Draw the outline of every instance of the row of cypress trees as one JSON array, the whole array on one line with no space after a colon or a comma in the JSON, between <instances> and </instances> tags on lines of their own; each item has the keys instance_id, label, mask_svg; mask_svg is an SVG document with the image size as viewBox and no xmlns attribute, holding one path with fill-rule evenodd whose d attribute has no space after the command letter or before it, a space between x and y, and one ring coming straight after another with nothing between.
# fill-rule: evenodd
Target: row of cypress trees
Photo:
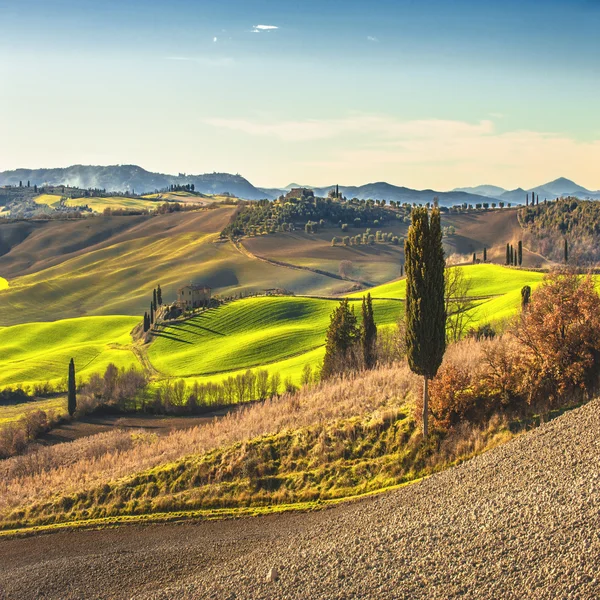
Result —
<instances>
[{"instance_id":1,"label":"row of cypress trees","mask_svg":"<svg viewBox=\"0 0 600 600\"><path fill-rule=\"evenodd\" d=\"M156 312L158 307L162 306L163 302L162 296L162 292L160 284L153 291L153 295L152 299L150 303L150 312L145 312L143 320L143 331L146 332L151 328L155 321Z\"/></svg>"},{"instance_id":2,"label":"row of cypress trees","mask_svg":"<svg viewBox=\"0 0 600 600\"><path fill-rule=\"evenodd\" d=\"M522 241L519 240L516 252L513 245L509 243L506 244L506 262L505 260L507 266L522 266L523 250Z\"/></svg>"}]
</instances>

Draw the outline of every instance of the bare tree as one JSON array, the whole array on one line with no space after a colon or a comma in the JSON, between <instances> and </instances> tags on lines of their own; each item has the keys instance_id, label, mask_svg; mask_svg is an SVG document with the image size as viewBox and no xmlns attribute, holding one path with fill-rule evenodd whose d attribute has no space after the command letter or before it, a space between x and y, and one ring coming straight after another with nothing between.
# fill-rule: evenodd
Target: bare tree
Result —
<instances>
[{"instance_id":1,"label":"bare tree","mask_svg":"<svg viewBox=\"0 0 600 600\"><path fill-rule=\"evenodd\" d=\"M462 267L452 267L445 270L445 305L447 317L446 328L446 339L447 343L455 342L461 339L466 333L473 319L470 310L475 306L473 301L469 294L471 287L471 281L465 277Z\"/></svg>"}]
</instances>

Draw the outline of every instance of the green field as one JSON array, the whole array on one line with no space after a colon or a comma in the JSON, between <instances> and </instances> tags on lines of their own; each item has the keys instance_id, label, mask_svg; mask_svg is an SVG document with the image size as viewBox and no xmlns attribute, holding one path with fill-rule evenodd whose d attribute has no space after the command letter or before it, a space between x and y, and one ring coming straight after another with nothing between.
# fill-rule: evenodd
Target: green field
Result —
<instances>
[{"instance_id":1,"label":"green field","mask_svg":"<svg viewBox=\"0 0 600 600\"><path fill-rule=\"evenodd\" d=\"M46 412L50 411L54 411L59 414L67 414L65 397L58 398L54 398L28 402L12 405L0 406L0 427L17 421L28 413L33 411L42 410Z\"/></svg>"},{"instance_id":2,"label":"green field","mask_svg":"<svg viewBox=\"0 0 600 600\"><path fill-rule=\"evenodd\" d=\"M338 302L333 300L287 297L258 297L239 301L210 310L190 320L162 328L149 348L148 355L154 367L164 376L189 377L205 377L233 371L259 367L269 368L287 375L297 374L307 362L319 362L331 313ZM375 317L380 325L394 323L403 309L402 303L391 300L376 301L374 308ZM360 303L355 303L357 315L360 315Z\"/></svg>"},{"instance_id":3,"label":"green field","mask_svg":"<svg viewBox=\"0 0 600 600\"><path fill-rule=\"evenodd\" d=\"M88 205L94 212L103 213L106 208L117 210L146 210L153 211L160 205L155 201L139 198L135 198L114 196L116 197L89 197L73 198L66 201L67 206L83 206Z\"/></svg>"},{"instance_id":4,"label":"green field","mask_svg":"<svg viewBox=\"0 0 600 600\"><path fill-rule=\"evenodd\" d=\"M532 287L542 281L545 274L538 272L509 268L493 264L479 264L451 268L462 269L469 284L468 295L474 297L497 296L518 290L519 292L524 285L531 285ZM406 290L406 282L404 278L373 288L369 290L373 298L405 298ZM361 297L361 293L351 294L351 297Z\"/></svg>"},{"instance_id":5,"label":"green field","mask_svg":"<svg viewBox=\"0 0 600 600\"><path fill-rule=\"evenodd\" d=\"M337 299L286 296L274 297L259 296L235 301L204 312L188 320L159 328L151 344L145 347L148 358L159 379L172 378L215 382L248 369L264 368L281 374L282 378L290 376L298 383L302 369L307 364L318 368L323 358L326 331L331 313L338 303ZM140 321L139 317L108 316L70 319L48 323L34 323L0 328L0 346L3 350L0 360L0 386L50 381L54 383L64 382L68 362L71 356L75 358L79 377L86 378L93 372L102 372L110 361L120 366L140 365L133 352L130 331ZM469 327L506 320L517 312L520 305L520 291L523 285L538 286L544 274L487 264L461 267L471 284L469 294L475 298L470 312ZM369 290L374 299L375 320L380 328L394 324L404 309L405 280L398 280ZM360 300L365 292L359 292L351 295L356 312L360 316ZM108 263L117 269L119 257ZM168 247L162 246L163 256Z\"/></svg>"},{"instance_id":6,"label":"green field","mask_svg":"<svg viewBox=\"0 0 600 600\"><path fill-rule=\"evenodd\" d=\"M9 285L7 280L1 277L0 278L0 290L7 289L8 289Z\"/></svg>"},{"instance_id":7,"label":"green field","mask_svg":"<svg viewBox=\"0 0 600 600\"><path fill-rule=\"evenodd\" d=\"M94 372L103 372L111 362L122 368L139 364L132 351L130 331L140 320L135 317L115 316L113 317L89 317L70 319L48 323L32 323L0 329L0 347L2 351L0 358L0 387L20 385L25 386L48 381L56 385L66 381L69 359L74 357L78 376L85 380Z\"/></svg>"},{"instance_id":8,"label":"green field","mask_svg":"<svg viewBox=\"0 0 600 600\"><path fill-rule=\"evenodd\" d=\"M57 205L60 203L61 197L60 195L50 194L42 194L35 197L34 200L37 204L51 206Z\"/></svg>"}]
</instances>

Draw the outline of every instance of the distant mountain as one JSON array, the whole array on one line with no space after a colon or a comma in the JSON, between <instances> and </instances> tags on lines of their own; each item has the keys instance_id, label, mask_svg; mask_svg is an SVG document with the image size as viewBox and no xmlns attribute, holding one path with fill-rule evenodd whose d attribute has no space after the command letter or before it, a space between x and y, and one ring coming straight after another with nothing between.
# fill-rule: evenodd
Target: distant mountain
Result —
<instances>
[{"instance_id":1,"label":"distant mountain","mask_svg":"<svg viewBox=\"0 0 600 600\"><path fill-rule=\"evenodd\" d=\"M485 196L490 197L497 198L508 190L498 186L490 185L478 185L480 186L456 188L452 191L459 192L463 192Z\"/></svg>"},{"instance_id":2,"label":"distant mountain","mask_svg":"<svg viewBox=\"0 0 600 600\"><path fill-rule=\"evenodd\" d=\"M565 196L574 196L581 199L600 199L600 191L591 191L564 177L561 177L553 181L547 183L527 190L520 187L513 190L506 190L498 186L484 185L473 187L456 188L456 191L461 191L484 195L507 202L521 204L525 204L527 194L539 196L540 200L547 199L552 199Z\"/></svg>"},{"instance_id":3,"label":"distant mountain","mask_svg":"<svg viewBox=\"0 0 600 600\"><path fill-rule=\"evenodd\" d=\"M98 188L114 191L145 193L165 188L172 184L180 185L194 184L196 191L206 194L216 194L228 192L237 197L254 200L263 198L274 199L295 187L311 187L317 196L325 197L336 185L321 187L303 186L293 183L285 188L257 188L240 174L214 173L192 175L184 174L173 175L151 172L135 165L89 166L74 165L66 168L46 169L22 169L0 172L0 185L18 185L20 181L39 185L67 185L83 188ZM570 180L561 177L549 183L527 190L520 188L508 191L498 186L486 185L460 188L447 192L431 190L416 190L383 182L378 182L357 186L339 186L339 191L347 198L382 200L412 203L428 203L437 197L441 205L446 206L463 203L474 204L498 200L513 204L525 204L526 193L535 193L542 199L570 195L583 199L600 199L600 191L590 191Z\"/></svg>"},{"instance_id":4,"label":"distant mountain","mask_svg":"<svg viewBox=\"0 0 600 600\"><path fill-rule=\"evenodd\" d=\"M514 190L506 191L499 196L498 199L507 203L518 204L525 204L526 198L528 192L522 188L518 188Z\"/></svg>"},{"instance_id":5,"label":"distant mountain","mask_svg":"<svg viewBox=\"0 0 600 600\"><path fill-rule=\"evenodd\" d=\"M0 185L18 185L20 181L30 181L31 185L68 185L81 188L96 188L114 191L145 193L165 188L172 184L194 184L196 191L208 194L217 194L227 192L241 198L251 199L272 198L277 195L266 195L241 176L224 173L216 173L193 175L182 174L172 175L150 172L136 165L91 166L74 165L66 168L46 169L22 169L0 172Z\"/></svg>"}]
</instances>

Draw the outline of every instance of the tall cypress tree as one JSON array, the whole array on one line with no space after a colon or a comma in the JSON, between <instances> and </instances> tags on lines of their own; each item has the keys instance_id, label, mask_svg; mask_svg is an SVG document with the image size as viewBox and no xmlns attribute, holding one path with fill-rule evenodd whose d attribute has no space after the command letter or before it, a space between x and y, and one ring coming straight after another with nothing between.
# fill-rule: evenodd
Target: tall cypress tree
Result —
<instances>
[{"instance_id":1,"label":"tall cypress tree","mask_svg":"<svg viewBox=\"0 0 600 600\"><path fill-rule=\"evenodd\" d=\"M362 310L362 316L361 343L365 368L371 369L375 366L376 358L376 354L375 347L377 335L377 328L375 322L373 312L372 299L369 291L365 299L363 295Z\"/></svg>"},{"instance_id":2,"label":"tall cypress tree","mask_svg":"<svg viewBox=\"0 0 600 600\"><path fill-rule=\"evenodd\" d=\"M522 242L520 239L518 243L517 256L517 262L518 266L521 266L522 264Z\"/></svg>"},{"instance_id":3,"label":"tall cypress tree","mask_svg":"<svg viewBox=\"0 0 600 600\"><path fill-rule=\"evenodd\" d=\"M521 305L522 311L526 310L530 302L531 294L531 287L528 285L524 285L521 291Z\"/></svg>"},{"instance_id":4,"label":"tall cypress tree","mask_svg":"<svg viewBox=\"0 0 600 600\"><path fill-rule=\"evenodd\" d=\"M510 265L510 247L508 242L506 245L506 264L507 266Z\"/></svg>"},{"instance_id":5,"label":"tall cypress tree","mask_svg":"<svg viewBox=\"0 0 600 600\"><path fill-rule=\"evenodd\" d=\"M326 350L321 375L321 379L326 379L334 375L342 372L348 368L353 366L353 362L351 352L356 343L360 338L360 331L354 311L350 309L348 300L345 299L340 302L339 306L335 308L330 318L330 324L326 336Z\"/></svg>"},{"instance_id":6,"label":"tall cypress tree","mask_svg":"<svg viewBox=\"0 0 600 600\"><path fill-rule=\"evenodd\" d=\"M152 301L150 304L150 322L151 326L153 324L155 319L154 314L154 309Z\"/></svg>"},{"instance_id":7,"label":"tall cypress tree","mask_svg":"<svg viewBox=\"0 0 600 600\"><path fill-rule=\"evenodd\" d=\"M483 262L487 262L487 249L488 248L484 247L483 252Z\"/></svg>"},{"instance_id":8,"label":"tall cypress tree","mask_svg":"<svg viewBox=\"0 0 600 600\"><path fill-rule=\"evenodd\" d=\"M157 309L158 304L157 303L157 292L156 287L153 291L153 298L152 302L153 302L154 311L158 310Z\"/></svg>"},{"instance_id":9,"label":"tall cypress tree","mask_svg":"<svg viewBox=\"0 0 600 600\"><path fill-rule=\"evenodd\" d=\"M510 259L509 263L511 266L514 265L514 249L511 243L510 248Z\"/></svg>"},{"instance_id":10,"label":"tall cypress tree","mask_svg":"<svg viewBox=\"0 0 600 600\"><path fill-rule=\"evenodd\" d=\"M476 253L473 253L472 259L472 263L475 264L476 262Z\"/></svg>"},{"instance_id":11,"label":"tall cypress tree","mask_svg":"<svg viewBox=\"0 0 600 600\"><path fill-rule=\"evenodd\" d=\"M143 331L146 332L149 330L149 317L147 312L145 312L143 320Z\"/></svg>"},{"instance_id":12,"label":"tall cypress tree","mask_svg":"<svg viewBox=\"0 0 600 600\"><path fill-rule=\"evenodd\" d=\"M158 284L157 289L157 297L158 305L161 306L162 306L163 302L162 297L162 292L160 284Z\"/></svg>"},{"instance_id":13,"label":"tall cypress tree","mask_svg":"<svg viewBox=\"0 0 600 600\"><path fill-rule=\"evenodd\" d=\"M426 207L412 210L412 220L405 243L406 290L406 343L408 360L411 371L424 377L423 402L423 436L427 439L428 433L429 394L428 387L429 380L435 376L442 361L446 346L445 342L446 324L444 275L445 264L439 208L434 209L429 217Z\"/></svg>"},{"instance_id":14,"label":"tall cypress tree","mask_svg":"<svg viewBox=\"0 0 600 600\"><path fill-rule=\"evenodd\" d=\"M68 397L67 406L69 415L72 417L75 413L77 404L76 395L75 367L74 360L72 357L69 364L68 377Z\"/></svg>"}]
</instances>

